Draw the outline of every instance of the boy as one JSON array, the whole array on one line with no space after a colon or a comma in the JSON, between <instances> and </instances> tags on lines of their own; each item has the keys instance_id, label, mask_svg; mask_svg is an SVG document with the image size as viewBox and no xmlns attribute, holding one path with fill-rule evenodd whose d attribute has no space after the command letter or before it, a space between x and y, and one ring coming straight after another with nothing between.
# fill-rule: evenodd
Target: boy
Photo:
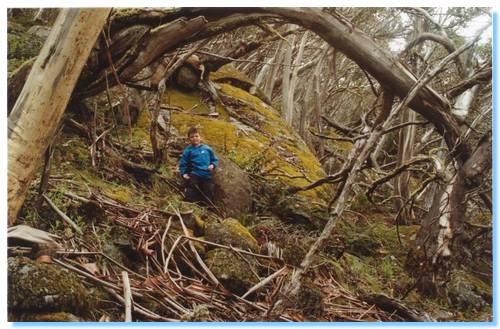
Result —
<instances>
[{"instance_id":1,"label":"boy","mask_svg":"<svg viewBox=\"0 0 500 329\"><path fill-rule=\"evenodd\" d=\"M180 162L180 173L187 185L186 196L185 201L192 202L197 202L204 201L208 206L212 205L213 189L212 174L218 164L218 159L213 150L207 145L201 143L201 137L197 128L193 127L188 130L188 136L190 144L183 152Z\"/></svg>"}]
</instances>

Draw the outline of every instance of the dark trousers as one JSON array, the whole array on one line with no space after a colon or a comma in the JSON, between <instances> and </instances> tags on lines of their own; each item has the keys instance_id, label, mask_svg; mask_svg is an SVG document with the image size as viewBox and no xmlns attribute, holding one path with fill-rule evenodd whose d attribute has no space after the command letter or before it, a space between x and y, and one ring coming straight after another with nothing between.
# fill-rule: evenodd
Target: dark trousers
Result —
<instances>
[{"instance_id":1,"label":"dark trousers","mask_svg":"<svg viewBox=\"0 0 500 329\"><path fill-rule=\"evenodd\" d=\"M208 206L212 206L213 194L213 183L211 179L203 179L198 176L190 174L190 179L185 180L186 186L186 192L185 201L190 202L203 203Z\"/></svg>"}]
</instances>

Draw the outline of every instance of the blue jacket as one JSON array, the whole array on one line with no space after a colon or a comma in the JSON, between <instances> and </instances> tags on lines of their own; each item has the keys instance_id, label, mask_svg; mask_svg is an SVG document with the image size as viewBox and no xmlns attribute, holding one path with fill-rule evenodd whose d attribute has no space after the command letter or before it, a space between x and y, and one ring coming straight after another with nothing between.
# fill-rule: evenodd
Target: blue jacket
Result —
<instances>
[{"instance_id":1,"label":"blue jacket","mask_svg":"<svg viewBox=\"0 0 500 329\"><path fill-rule=\"evenodd\" d=\"M201 144L196 147L190 145L184 149L182 156L180 160L180 165L179 167L181 175L188 174L192 174L204 179L212 179L212 173L208 169L208 165L213 164L216 168L218 165L218 159L211 147L205 144Z\"/></svg>"}]
</instances>

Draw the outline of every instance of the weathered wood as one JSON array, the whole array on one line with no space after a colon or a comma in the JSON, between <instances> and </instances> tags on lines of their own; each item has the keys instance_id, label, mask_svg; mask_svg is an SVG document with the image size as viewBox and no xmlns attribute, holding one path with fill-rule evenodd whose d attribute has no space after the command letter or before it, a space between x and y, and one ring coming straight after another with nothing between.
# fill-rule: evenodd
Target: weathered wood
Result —
<instances>
[{"instance_id":1,"label":"weathered wood","mask_svg":"<svg viewBox=\"0 0 500 329\"><path fill-rule=\"evenodd\" d=\"M417 287L420 291L428 295L435 295L439 293L437 286L447 279L450 261L460 262L463 251L467 247L464 242L468 239L470 234L467 230L465 214L466 208L465 195L470 192L473 187L480 185L479 181L483 174L491 169L492 159L492 141L491 132L488 132L481 140L477 148L469 159L457 172L444 187L439 187L434 196L431 208L423 220L415 241L407 257L406 267L414 277L418 278Z\"/></svg>"},{"instance_id":2,"label":"weathered wood","mask_svg":"<svg viewBox=\"0 0 500 329\"><path fill-rule=\"evenodd\" d=\"M7 234L7 238L13 241L19 240L38 245L45 245L49 247L57 249L62 247L53 239L58 238L58 236L26 225L16 225L8 228ZM8 244L11 245L11 243Z\"/></svg>"},{"instance_id":3,"label":"weathered wood","mask_svg":"<svg viewBox=\"0 0 500 329\"><path fill-rule=\"evenodd\" d=\"M131 290L130 283L127 271L122 271L123 293L124 302L125 306L125 322L132 322L132 295Z\"/></svg>"},{"instance_id":4,"label":"weathered wood","mask_svg":"<svg viewBox=\"0 0 500 329\"><path fill-rule=\"evenodd\" d=\"M458 96L467 90L473 87L478 84L485 83L491 81L492 75L492 69L491 65L489 65L481 69L477 72L448 90L446 93L447 96L453 98Z\"/></svg>"},{"instance_id":5,"label":"weathered wood","mask_svg":"<svg viewBox=\"0 0 500 329\"><path fill-rule=\"evenodd\" d=\"M48 38L35 62L28 78L20 94L8 119L8 219L10 225L14 223L18 212L24 201L26 192L37 167L57 128L70 98L76 82L101 29L111 9L62 9Z\"/></svg>"},{"instance_id":6,"label":"weathered wood","mask_svg":"<svg viewBox=\"0 0 500 329\"><path fill-rule=\"evenodd\" d=\"M134 76L147 66L155 61L167 51L204 29L207 22L204 17L199 16L189 20L182 18L162 25L152 30L141 39L141 43L138 49L138 54L131 59L129 64L119 73L119 77L120 81L126 81ZM90 87L83 90L78 90L77 97L84 98L98 94L106 88L106 80L100 79L97 83L93 83ZM116 79L109 81L109 86L113 86L117 83Z\"/></svg>"}]
</instances>

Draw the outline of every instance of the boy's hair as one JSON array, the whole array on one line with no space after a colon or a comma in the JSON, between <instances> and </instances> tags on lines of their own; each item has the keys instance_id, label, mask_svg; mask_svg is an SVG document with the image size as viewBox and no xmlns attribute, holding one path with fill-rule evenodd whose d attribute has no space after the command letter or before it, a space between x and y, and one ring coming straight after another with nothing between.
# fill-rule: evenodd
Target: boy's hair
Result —
<instances>
[{"instance_id":1,"label":"boy's hair","mask_svg":"<svg viewBox=\"0 0 500 329\"><path fill-rule=\"evenodd\" d=\"M188 131L187 135L189 139L190 136L191 138L191 135L198 133L199 135L199 129L196 127L191 127Z\"/></svg>"}]
</instances>

